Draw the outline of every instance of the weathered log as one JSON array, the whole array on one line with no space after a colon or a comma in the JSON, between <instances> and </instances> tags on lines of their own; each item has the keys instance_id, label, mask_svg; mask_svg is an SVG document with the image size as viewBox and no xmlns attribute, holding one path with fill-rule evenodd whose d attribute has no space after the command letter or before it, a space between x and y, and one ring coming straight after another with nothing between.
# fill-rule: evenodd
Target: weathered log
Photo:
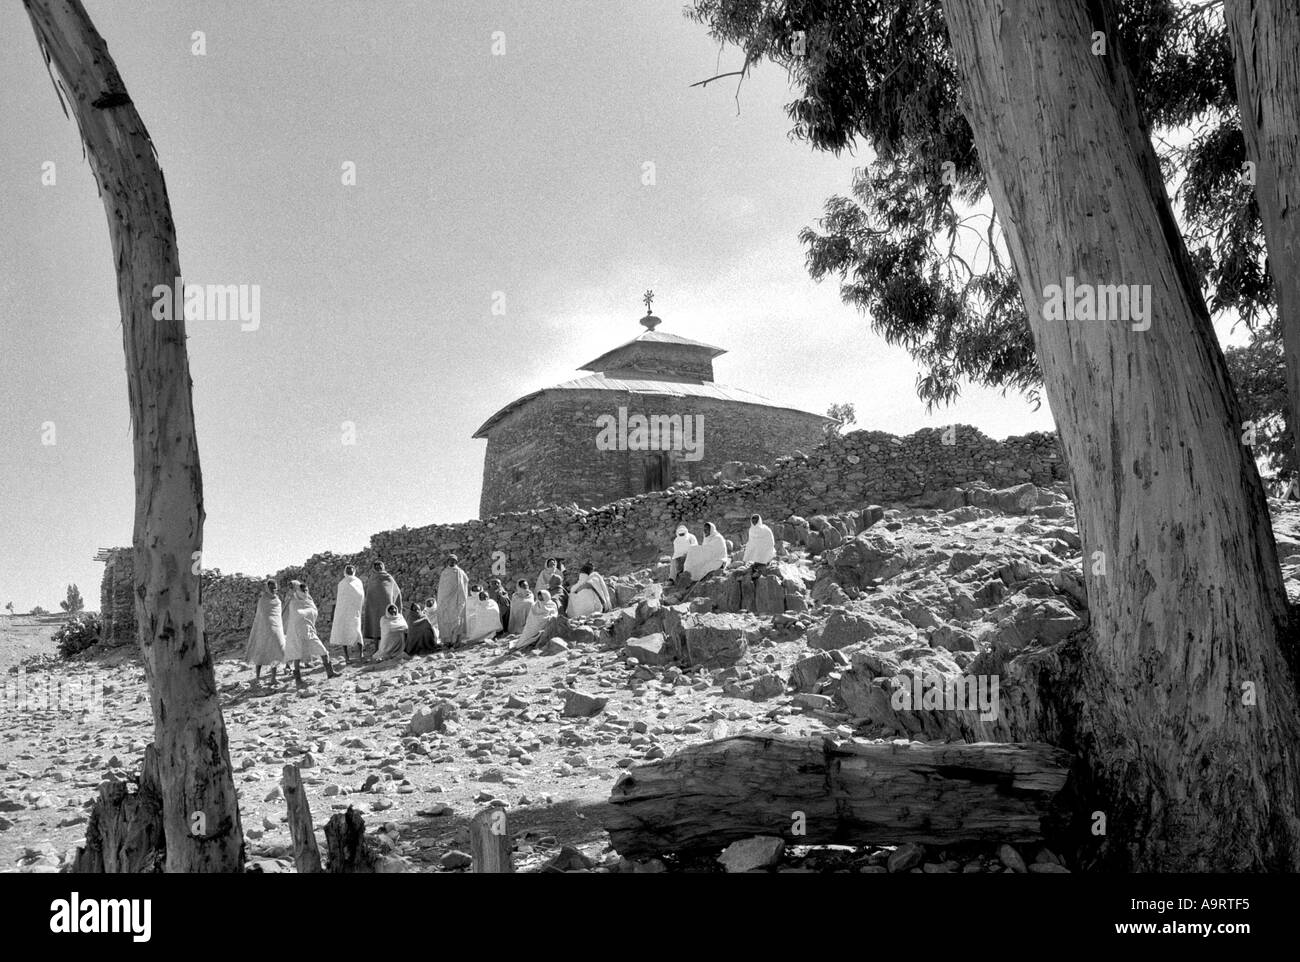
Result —
<instances>
[{"instance_id":1,"label":"weathered log","mask_svg":"<svg viewBox=\"0 0 1300 962\"><path fill-rule=\"evenodd\" d=\"M507 831L506 812L503 808L493 807L477 813L470 822L470 852L472 859L472 872L477 873L500 874L513 872L512 856L513 840Z\"/></svg>"},{"instance_id":2,"label":"weathered log","mask_svg":"<svg viewBox=\"0 0 1300 962\"><path fill-rule=\"evenodd\" d=\"M288 811L288 819L293 847L296 870L301 874L318 873L322 871L321 861L308 800L303 789L299 767L295 765L285 765L282 774L282 787Z\"/></svg>"},{"instance_id":3,"label":"weathered log","mask_svg":"<svg viewBox=\"0 0 1300 962\"><path fill-rule=\"evenodd\" d=\"M77 873L144 873L161 872L165 863L166 850L161 789L159 781L157 752L152 744L146 748L141 772L136 781L136 790L131 792L127 781L102 782L87 827L85 846L78 849L72 869Z\"/></svg>"},{"instance_id":4,"label":"weathered log","mask_svg":"<svg viewBox=\"0 0 1300 962\"><path fill-rule=\"evenodd\" d=\"M345 813L334 814L326 825L325 832L327 847L327 872L334 874L359 874L376 872L382 856L376 851L365 834L365 821L350 805Z\"/></svg>"},{"instance_id":5,"label":"weathered log","mask_svg":"<svg viewBox=\"0 0 1300 962\"><path fill-rule=\"evenodd\" d=\"M1040 744L960 743L934 746L903 742L870 744L758 734L747 734L691 747L659 761L634 768L617 782L602 816L614 848L625 857L638 859L673 852L713 850L754 835L778 835L795 844L880 844L909 842L941 844L972 840L1026 842L1042 838L1042 821L1066 781L1070 756L1060 749Z\"/></svg>"}]
</instances>

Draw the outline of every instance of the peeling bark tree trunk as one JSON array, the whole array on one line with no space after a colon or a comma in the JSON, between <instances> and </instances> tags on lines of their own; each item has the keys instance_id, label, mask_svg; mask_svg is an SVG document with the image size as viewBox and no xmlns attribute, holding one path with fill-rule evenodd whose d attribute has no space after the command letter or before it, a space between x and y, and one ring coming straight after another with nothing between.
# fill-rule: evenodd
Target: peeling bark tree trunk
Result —
<instances>
[{"instance_id":1,"label":"peeling bark tree trunk","mask_svg":"<svg viewBox=\"0 0 1300 962\"><path fill-rule=\"evenodd\" d=\"M1074 475L1094 640L1082 655L1072 734L1091 780L1083 786L1107 818L1097 857L1101 864L1145 870L1234 871L1300 868L1297 699L1294 673L1284 654L1287 608L1263 491L1250 454L1240 442L1241 417L1196 279L1170 208L1127 71L1118 57L1110 0L942 0L980 159L1016 266L1054 417ZM1150 285L1151 326L1142 332L1119 320L1044 320L1045 288L1069 277L1077 283ZM1104 30L1111 47L1103 57L1090 52L1093 31Z\"/></svg>"},{"instance_id":2,"label":"peeling bark tree trunk","mask_svg":"<svg viewBox=\"0 0 1300 962\"><path fill-rule=\"evenodd\" d=\"M106 211L117 273L134 443L136 506L133 541L138 635L153 708L169 872L240 871L243 860L243 838L212 661L203 639L198 564L204 517L183 316L157 321L151 315L155 285L172 286L180 274L178 250L165 184L151 141L107 49L78 0L24 0L39 44L61 79L60 86L76 120Z\"/></svg>"},{"instance_id":3,"label":"peeling bark tree trunk","mask_svg":"<svg viewBox=\"0 0 1300 962\"><path fill-rule=\"evenodd\" d=\"M1224 14L1234 55L1237 96L1248 161L1254 161L1256 181L1254 189L1268 250L1269 272L1274 284L1285 355L1293 445L1300 434L1300 7L1291 0L1226 0Z\"/></svg>"}]
</instances>

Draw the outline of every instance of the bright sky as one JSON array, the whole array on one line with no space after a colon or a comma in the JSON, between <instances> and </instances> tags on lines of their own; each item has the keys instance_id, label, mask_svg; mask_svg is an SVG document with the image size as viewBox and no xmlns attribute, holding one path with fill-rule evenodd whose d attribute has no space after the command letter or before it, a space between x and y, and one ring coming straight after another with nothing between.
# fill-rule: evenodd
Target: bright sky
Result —
<instances>
[{"instance_id":1,"label":"bright sky","mask_svg":"<svg viewBox=\"0 0 1300 962\"><path fill-rule=\"evenodd\" d=\"M640 333L641 292L654 288L661 329L730 349L715 365L718 380L815 412L851 400L860 426L900 433L956 421L976 424L995 438L1052 426L1018 397L971 390L956 406L929 417L914 392L916 368L904 351L887 348L829 284L808 279L796 233L817 219L826 196L847 192L856 158L817 154L788 138L786 75L768 65L744 82L738 115L733 78L690 89L720 68L716 45L681 13L681 1L450 2L85 0L152 135L167 177L186 283L261 285L260 327L244 332L238 322L191 322L189 344L207 517L204 564L259 575L323 550L356 551L378 530L475 517L485 442L470 436L487 417L518 395L574 376L577 365ZM127 393L113 269L104 212L72 122L61 111L21 4L0 3L0 252L0 605L56 607L70 581L98 608L97 548L130 543L134 503ZM206 55L192 54L192 32L205 32ZM346 161L356 163L356 186L341 184ZM56 185L41 185L45 162L55 163ZM506 315L492 314L494 292L504 293ZM734 69L739 55L724 50L720 70ZM504 33L505 55L492 54L495 31ZM344 422L354 423L356 444L344 445ZM654 185L642 184L645 163L654 163Z\"/></svg>"}]
</instances>

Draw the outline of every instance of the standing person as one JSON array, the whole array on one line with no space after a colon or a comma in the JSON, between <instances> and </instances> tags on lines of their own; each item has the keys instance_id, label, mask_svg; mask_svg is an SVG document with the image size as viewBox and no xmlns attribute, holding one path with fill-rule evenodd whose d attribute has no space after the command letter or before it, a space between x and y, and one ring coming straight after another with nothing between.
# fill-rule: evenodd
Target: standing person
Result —
<instances>
[{"instance_id":1,"label":"standing person","mask_svg":"<svg viewBox=\"0 0 1300 962\"><path fill-rule=\"evenodd\" d=\"M376 652L374 658L375 662L383 661L403 654L406 646L408 624L395 604L389 604L381 621L381 638L379 647Z\"/></svg>"},{"instance_id":2,"label":"standing person","mask_svg":"<svg viewBox=\"0 0 1300 962\"><path fill-rule=\"evenodd\" d=\"M670 571L670 581L674 581L684 568L686 556L690 547L698 545L698 541L694 535L690 533L685 524L680 524L677 528L674 540Z\"/></svg>"},{"instance_id":3,"label":"standing person","mask_svg":"<svg viewBox=\"0 0 1300 962\"><path fill-rule=\"evenodd\" d=\"M301 662L318 656L322 658L327 678L337 678L338 674L332 667L327 649L318 636L315 626L319 611L304 582L291 581L285 604L285 660L293 662L295 682L298 687L306 686L301 677Z\"/></svg>"},{"instance_id":4,"label":"standing person","mask_svg":"<svg viewBox=\"0 0 1300 962\"><path fill-rule=\"evenodd\" d=\"M376 651L381 641L382 627L381 623L389 605L396 606L400 613L401 605L401 591L382 561L374 561L372 567L372 572L365 588L364 606L362 616L362 632L364 640L368 642L374 641Z\"/></svg>"},{"instance_id":5,"label":"standing person","mask_svg":"<svg viewBox=\"0 0 1300 962\"><path fill-rule=\"evenodd\" d=\"M355 644L358 648L358 661L362 659L364 643L362 631L362 615L365 593L363 583L356 577L354 565L345 566L343 577L338 584L330 631L329 647L342 648L346 664L350 664L349 647Z\"/></svg>"},{"instance_id":6,"label":"standing person","mask_svg":"<svg viewBox=\"0 0 1300 962\"><path fill-rule=\"evenodd\" d=\"M594 566L588 562L582 566L580 576L570 593L566 611L569 618L584 617L610 610L610 599L608 589L602 576L594 570Z\"/></svg>"},{"instance_id":7,"label":"standing person","mask_svg":"<svg viewBox=\"0 0 1300 962\"><path fill-rule=\"evenodd\" d=\"M468 576L459 566L457 556L451 554L446 560L440 577L437 598L437 609L438 631L442 645L451 650L466 639L467 624L466 608L468 597Z\"/></svg>"},{"instance_id":8,"label":"standing person","mask_svg":"<svg viewBox=\"0 0 1300 962\"><path fill-rule=\"evenodd\" d=\"M500 614L501 628L503 632L508 630L511 603L509 595L505 592L501 578L491 578L488 583L487 591L490 598L497 604Z\"/></svg>"},{"instance_id":9,"label":"standing person","mask_svg":"<svg viewBox=\"0 0 1300 962\"><path fill-rule=\"evenodd\" d=\"M530 609L534 601L534 596L526 580L520 579L511 598L508 631L512 634L518 634L522 631Z\"/></svg>"},{"instance_id":10,"label":"standing person","mask_svg":"<svg viewBox=\"0 0 1300 962\"><path fill-rule=\"evenodd\" d=\"M762 522L761 516L756 513L750 516L751 524L742 562L751 565L751 576L757 577L759 573L776 559L776 548L774 534L771 528Z\"/></svg>"},{"instance_id":11,"label":"standing person","mask_svg":"<svg viewBox=\"0 0 1300 962\"><path fill-rule=\"evenodd\" d=\"M285 661L286 640L282 620L282 604L276 593L278 585L274 579L268 579L264 584L258 599L257 607L245 652L245 660L255 667L254 684L260 684L260 672L263 666L271 665L270 678L272 686L277 683L278 664Z\"/></svg>"}]
</instances>

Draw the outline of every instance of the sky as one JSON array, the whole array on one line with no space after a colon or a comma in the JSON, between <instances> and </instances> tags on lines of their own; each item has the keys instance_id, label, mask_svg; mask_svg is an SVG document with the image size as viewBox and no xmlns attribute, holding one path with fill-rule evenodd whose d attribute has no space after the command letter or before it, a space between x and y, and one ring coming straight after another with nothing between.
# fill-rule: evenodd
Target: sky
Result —
<instances>
[{"instance_id":1,"label":"sky","mask_svg":"<svg viewBox=\"0 0 1300 962\"><path fill-rule=\"evenodd\" d=\"M641 293L651 287L662 330L729 349L714 365L718 380L812 412L852 401L859 427L901 433L959 421L998 437L1053 428L1047 406L1034 412L1021 396L967 388L958 404L928 415L915 393L916 364L871 332L868 319L840 302L836 283L810 281L797 237L870 155L832 157L791 139L783 107L794 96L784 71L765 64L736 88L734 78L693 88L689 85L740 63L682 15L681 0L451 2L84 0L154 141L168 183L185 283L258 286L259 322L193 320L187 330L206 512L203 565L258 576L322 551L357 551L379 530L476 517L485 442L470 437L485 419L517 396L577 376L577 366L640 333ZM55 609L70 581L98 608L97 548L130 544L134 508L133 467L121 330L105 215L73 124L62 113L21 4L0 4L0 415L0 604Z\"/></svg>"}]
</instances>

